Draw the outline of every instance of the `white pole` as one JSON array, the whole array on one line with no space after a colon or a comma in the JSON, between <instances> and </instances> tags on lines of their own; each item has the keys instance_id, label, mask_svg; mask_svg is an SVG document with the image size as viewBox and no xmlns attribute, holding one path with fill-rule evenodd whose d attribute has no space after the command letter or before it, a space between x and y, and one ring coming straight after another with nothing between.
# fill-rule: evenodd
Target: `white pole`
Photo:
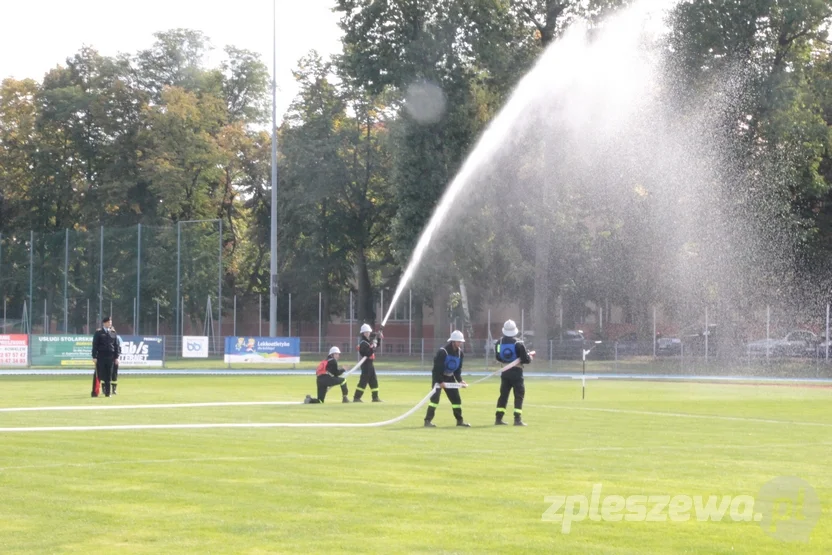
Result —
<instances>
[{"instance_id":1,"label":"white pole","mask_svg":"<svg viewBox=\"0 0 832 555\"><path fill-rule=\"evenodd\" d=\"M259 325L258 330L258 336L262 337L262 294L259 294L258 297L259 304L258 317L258 321Z\"/></svg>"},{"instance_id":2,"label":"white pole","mask_svg":"<svg viewBox=\"0 0 832 555\"><path fill-rule=\"evenodd\" d=\"M769 359L770 344L769 346L770 339L770 305L767 305L767 311L766 334L766 356L767 362Z\"/></svg>"},{"instance_id":3,"label":"white pole","mask_svg":"<svg viewBox=\"0 0 832 555\"><path fill-rule=\"evenodd\" d=\"M603 307L599 305L599 333L603 333Z\"/></svg>"},{"instance_id":4,"label":"white pole","mask_svg":"<svg viewBox=\"0 0 832 555\"><path fill-rule=\"evenodd\" d=\"M381 289L380 294L380 313L383 320L384 317L384 291L385 290Z\"/></svg>"},{"instance_id":5,"label":"white pole","mask_svg":"<svg viewBox=\"0 0 832 555\"><path fill-rule=\"evenodd\" d=\"M350 289L349 313L349 329L350 341L352 341L353 335L353 326L354 314L353 297L353 293Z\"/></svg>"},{"instance_id":6,"label":"white pole","mask_svg":"<svg viewBox=\"0 0 832 555\"><path fill-rule=\"evenodd\" d=\"M158 336L160 332L160 303L158 299L157 300L157 308L156 329L156 335Z\"/></svg>"},{"instance_id":7,"label":"white pole","mask_svg":"<svg viewBox=\"0 0 832 555\"><path fill-rule=\"evenodd\" d=\"M233 335L236 336L237 334L236 326L237 314L237 295L235 294L233 298Z\"/></svg>"},{"instance_id":8,"label":"white pole","mask_svg":"<svg viewBox=\"0 0 832 555\"><path fill-rule=\"evenodd\" d=\"M292 306L292 296L290 292L288 295L288 333L287 335L291 337L292 335L292 310L291 312Z\"/></svg>"}]
</instances>

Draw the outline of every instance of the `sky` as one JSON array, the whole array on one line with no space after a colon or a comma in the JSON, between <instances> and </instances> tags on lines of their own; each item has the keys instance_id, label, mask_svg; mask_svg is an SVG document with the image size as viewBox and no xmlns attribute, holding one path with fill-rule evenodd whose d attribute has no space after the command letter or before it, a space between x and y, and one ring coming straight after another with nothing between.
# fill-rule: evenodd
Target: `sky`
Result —
<instances>
[{"instance_id":1,"label":"sky","mask_svg":"<svg viewBox=\"0 0 832 555\"><path fill-rule=\"evenodd\" d=\"M121 52L132 54L151 46L154 40L153 33L179 27L200 30L210 38L214 49L205 63L212 67L219 65L226 44L259 52L270 71L273 66L273 1L277 8L277 52L278 118L284 113L297 91L291 72L298 59L314 48L324 56L340 51L341 32L337 25L338 16L331 12L334 0L151 0L132 2L113 0L8 0L3 2L0 34L0 80L8 77L41 79L49 69L61 65L83 46L92 46L104 55L115 55Z\"/></svg>"}]
</instances>

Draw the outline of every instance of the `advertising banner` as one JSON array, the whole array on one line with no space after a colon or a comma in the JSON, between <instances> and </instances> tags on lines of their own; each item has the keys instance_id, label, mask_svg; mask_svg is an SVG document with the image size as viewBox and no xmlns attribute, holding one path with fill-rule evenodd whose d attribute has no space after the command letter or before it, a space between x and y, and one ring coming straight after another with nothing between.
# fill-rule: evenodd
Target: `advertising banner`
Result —
<instances>
[{"instance_id":1,"label":"advertising banner","mask_svg":"<svg viewBox=\"0 0 832 555\"><path fill-rule=\"evenodd\" d=\"M121 341L121 355L119 358L119 363L120 367L162 367L164 363L164 338L160 336L138 336L126 335L119 337Z\"/></svg>"},{"instance_id":2,"label":"advertising banner","mask_svg":"<svg viewBox=\"0 0 832 555\"><path fill-rule=\"evenodd\" d=\"M182 341L182 358L208 358L209 350L209 338L206 336L183 336Z\"/></svg>"},{"instance_id":3,"label":"advertising banner","mask_svg":"<svg viewBox=\"0 0 832 555\"><path fill-rule=\"evenodd\" d=\"M0 367L19 366L27 366L28 362L28 335L0 335Z\"/></svg>"},{"instance_id":4,"label":"advertising banner","mask_svg":"<svg viewBox=\"0 0 832 555\"><path fill-rule=\"evenodd\" d=\"M296 363L300 362L300 338L296 337L226 337L224 359L225 363L270 363L277 364Z\"/></svg>"},{"instance_id":5,"label":"advertising banner","mask_svg":"<svg viewBox=\"0 0 832 555\"><path fill-rule=\"evenodd\" d=\"M31 366L84 367L93 367L92 354L92 335L32 335Z\"/></svg>"}]
</instances>

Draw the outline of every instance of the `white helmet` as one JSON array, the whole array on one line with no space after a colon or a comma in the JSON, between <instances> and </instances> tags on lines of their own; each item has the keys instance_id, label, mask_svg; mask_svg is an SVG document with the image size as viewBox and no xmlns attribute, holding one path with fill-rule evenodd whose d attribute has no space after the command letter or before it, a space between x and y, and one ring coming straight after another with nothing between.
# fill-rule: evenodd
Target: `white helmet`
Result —
<instances>
[{"instance_id":1,"label":"white helmet","mask_svg":"<svg viewBox=\"0 0 832 555\"><path fill-rule=\"evenodd\" d=\"M364 325L363 323L360 329L360 333L371 332L372 332L372 327L368 324L365 323Z\"/></svg>"},{"instance_id":2,"label":"white helmet","mask_svg":"<svg viewBox=\"0 0 832 555\"><path fill-rule=\"evenodd\" d=\"M465 340L462 331L456 330L451 333L449 340L448 338L449 343L450 342L452 341L463 342L464 344Z\"/></svg>"},{"instance_id":3,"label":"white helmet","mask_svg":"<svg viewBox=\"0 0 832 555\"><path fill-rule=\"evenodd\" d=\"M514 337L519 334L516 324L513 320L509 319L504 324L502 331L503 335L507 337Z\"/></svg>"},{"instance_id":4,"label":"white helmet","mask_svg":"<svg viewBox=\"0 0 832 555\"><path fill-rule=\"evenodd\" d=\"M329 355L337 354L341 354L341 352L340 350L337 346L333 346L329 351Z\"/></svg>"}]
</instances>

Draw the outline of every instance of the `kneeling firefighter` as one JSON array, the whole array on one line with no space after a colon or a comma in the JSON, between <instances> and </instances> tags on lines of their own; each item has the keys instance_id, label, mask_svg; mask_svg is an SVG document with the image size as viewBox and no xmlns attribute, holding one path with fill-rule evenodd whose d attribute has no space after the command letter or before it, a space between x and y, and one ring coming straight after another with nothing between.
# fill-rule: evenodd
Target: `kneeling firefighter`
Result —
<instances>
[{"instance_id":1,"label":"kneeling firefighter","mask_svg":"<svg viewBox=\"0 0 832 555\"><path fill-rule=\"evenodd\" d=\"M337 367L341 352L337 346L333 346L330 350L327 358L319 363L316 369L317 393L317 399L307 395L303 403L310 404L324 403L329 388L340 384L343 403L349 403L348 390L346 383L346 379L340 376L345 373L345 369Z\"/></svg>"}]
</instances>

